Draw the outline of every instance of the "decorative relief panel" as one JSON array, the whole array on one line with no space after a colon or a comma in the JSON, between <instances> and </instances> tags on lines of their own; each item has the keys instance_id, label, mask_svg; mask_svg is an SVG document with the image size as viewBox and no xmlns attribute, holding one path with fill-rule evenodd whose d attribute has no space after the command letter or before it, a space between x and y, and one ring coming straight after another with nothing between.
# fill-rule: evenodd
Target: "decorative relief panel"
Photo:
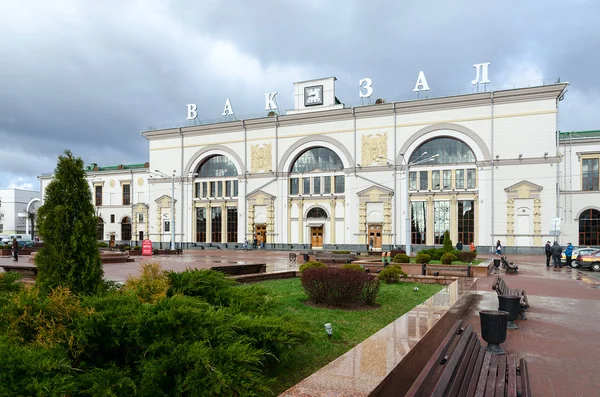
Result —
<instances>
[{"instance_id":1,"label":"decorative relief panel","mask_svg":"<svg viewBox=\"0 0 600 397\"><path fill-rule=\"evenodd\" d=\"M385 164L387 155L388 136L385 132L384 134L371 134L362 136L362 165L381 164Z\"/></svg>"},{"instance_id":2,"label":"decorative relief panel","mask_svg":"<svg viewBox=\"0 0 600 397\"><path fill-rule=\"evenodd\" d=\"M260 145L260 144L255 145L251 145L251 173L269 171L273 169L272 164L272 143Z\"/></svg>"}]
</instances>

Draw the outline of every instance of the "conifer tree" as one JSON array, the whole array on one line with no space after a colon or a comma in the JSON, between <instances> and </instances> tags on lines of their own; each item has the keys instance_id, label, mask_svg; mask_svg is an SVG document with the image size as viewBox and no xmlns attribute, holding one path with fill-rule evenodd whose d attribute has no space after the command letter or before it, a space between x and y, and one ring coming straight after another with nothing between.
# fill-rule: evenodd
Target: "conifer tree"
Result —
<instances>
[{"instance_id":1,"label":"conifer tree","mask_svg":"<svg viewBox=\"0 0 600 397\"><path fill-rule=\"evenodd\" d=\"M453 244L451 238L450 240L449 232L447 229L444 234L443 245L443 251L445 252L449 252L453 250Z\"/></svg>"},{"instance_id":2,"label":"conifer tree","mask_svg":"<svg viewBox=\"0 0 600 397\"><path fill-rule=\"evenodd\" d=\"M65 150L64 154L59 157L53 180L49 184L45 191L44 203L38 213L38 231L45 244L35 257L38 273L35 281L46 291L59 286L67 287L75 293L95 293L103 282L103 271L97 243L97 219L91 199L92 195L86 179L83 160L75 157L69 150Z\"/></svg>"}]
</instances>

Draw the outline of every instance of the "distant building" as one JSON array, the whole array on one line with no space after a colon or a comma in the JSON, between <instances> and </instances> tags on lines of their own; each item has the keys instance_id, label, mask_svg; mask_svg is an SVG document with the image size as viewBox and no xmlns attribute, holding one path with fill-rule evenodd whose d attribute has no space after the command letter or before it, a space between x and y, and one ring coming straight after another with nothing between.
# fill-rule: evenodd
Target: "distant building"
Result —
<instances>
[{"instance_id":1,"label":"distant building","mask_svg":"<svg viewBox=\"0 0 600 397\"><path fill-rule=\"evenodd\" d=\"M20 234L31 233L31 228L28 224L27 211L36 212L39 207L40 192L36 191L23 189L9 188L7 189L0 189L0 235L5 236L12 234Z\"/></svg>"},{"instance_id":2,"label":"distant building","mask_svg":"<svg viewBox=\"0 0 600 397\"><path fill-rule=\"evenodd\" d=\"M499 239L508 252L532 252L542 250L544 243L557 237L562 244L570 241L575 245L600 245L600 205L598 165L600 158L600 132L557 133L558 104L566 92L566 83L399 102L376 101L373 105L346 107L335 97L335 77L295 83L294 108L281 116L272 111L259 118L218 122L142 132L149 143L149 164L111 167L88 166L88 177L99 216L98 239L134 243L148 237L154 242L170 243L173 225L176 245L232 248L248 239L276 249L336 249L363 250L372 243L374 250L386 250L393 246L404 247L408 237L414 249L442 244L446 229L454 242L474 243L480 251L489 252ZM40 177L42 192L51 177ZM556 230L556 218L561 218L560 236ZM173 198L176 212L171 211Z\"/></svg>"}]
</instances>

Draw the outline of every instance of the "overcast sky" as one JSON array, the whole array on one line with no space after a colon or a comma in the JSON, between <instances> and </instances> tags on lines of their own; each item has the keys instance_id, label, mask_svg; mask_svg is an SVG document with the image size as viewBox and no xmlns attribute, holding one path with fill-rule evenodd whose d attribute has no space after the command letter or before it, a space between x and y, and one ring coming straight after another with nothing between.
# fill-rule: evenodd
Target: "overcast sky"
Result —
<instances>
[{"instance_id":1,"label":"overcast sky","mask_svg":"<svg viewBox=\"0 0 600 397\"><path fill-rule=\"evenodd\" d=\"M226 99L230 99L237 118L264 113L264 93L278 91L277 100L280 110L292 108L293 82L336 75L336 96L347 105L359 105L358 80L365 77L373 78L374 98L410 99L419 71L424 71L433 96L450 92L469 92L475 74L474 63L490 62L491 87L559 77L572 84L560 108L559 127L562 131L600 129L600 23L600 0L509 0L493 2L477 0L398 0L394 1L362 0L203 0L195 1L163 0L0 0L0 188L17 187L40 189L36 176L54 169L58 155L67 148L88 162L104 165L142 163L148 160L148 143L139 133L151 126L161 127L186 122L186 104L196 102L201 119L220 119Z\"/></svg>"}]
</instances>

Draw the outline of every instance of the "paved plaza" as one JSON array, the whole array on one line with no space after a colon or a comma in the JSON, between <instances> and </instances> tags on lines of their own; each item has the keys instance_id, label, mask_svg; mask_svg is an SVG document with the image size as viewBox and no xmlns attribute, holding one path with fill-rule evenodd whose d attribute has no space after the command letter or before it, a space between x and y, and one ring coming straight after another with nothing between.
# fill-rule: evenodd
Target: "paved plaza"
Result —
<instances>
[{"instance_id":1,"label":"paved plaza","mask_svg":"<svg viewBox=\"0 0 600 397\"><path fill-rule=\"evenodd\" d=\"M527 321L517 321L519 330L508 330L508 338L502 347L508 352L526 358L529 364L533 391L536 396L600 396L600 383L599 368L600 346L598 339L600 324L600 281L598 274L587 270L546 268L542 256L521 256L513 255L508 258L520 266L518 274L503 275L509 287L526 289L531 307L527 313ZM205 250L187 250L183 255L154 257L165 269L182 270L189 268L205 268L237 262L254 263L267 263L267 272L295 270L302 261L300 255L298 263L289 261L289 252L279 252L263 250L247 251ZM481 336L478 311L486 309L497 309L498 301L495 293L490 289L495 276L491 275L476 282L478 293L465 318ZM135 262L123 264L108 264L104 266L106 278L121 281L139 272L139 265L144 259L138 257ZM12 263L11 257L1 257L0 263ZM19 263L28 264L27 256L22 256Z\"/></svg>"}]
</instances>

